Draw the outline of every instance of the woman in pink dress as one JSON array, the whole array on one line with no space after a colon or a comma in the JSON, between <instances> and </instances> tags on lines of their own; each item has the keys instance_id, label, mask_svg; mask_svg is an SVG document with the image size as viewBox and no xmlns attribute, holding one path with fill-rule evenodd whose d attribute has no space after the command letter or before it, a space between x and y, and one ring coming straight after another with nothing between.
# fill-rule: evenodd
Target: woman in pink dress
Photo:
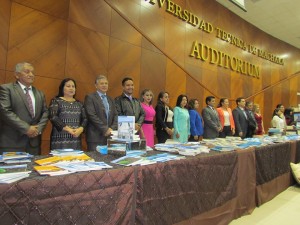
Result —
<instances>
[{"instance_id":1,"label":"woman in pink dress","mask_svg":"<svg viewBox=\"0 0 300 225\"><path fill-rule=\"evenodd\" d=\"M142 91L141 96L141 105L144 110L145 114L145 118L142 126L141 133L142 131L146 140L146 145L153 148L154 146L154 133L153 120L155 116L156 113L152 105L153 96L153 92L149 89L146 89Z\"/></svg>"}]
</instances>

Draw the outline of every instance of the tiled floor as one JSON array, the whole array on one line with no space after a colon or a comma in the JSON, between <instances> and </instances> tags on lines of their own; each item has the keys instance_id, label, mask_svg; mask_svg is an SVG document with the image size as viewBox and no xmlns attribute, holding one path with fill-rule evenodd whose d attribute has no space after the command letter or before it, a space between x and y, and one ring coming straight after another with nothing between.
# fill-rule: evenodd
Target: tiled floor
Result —
<instances>
[{"instance_id":1,"label":"tiled floor","mask_svg":"<svg viewBox=\"0 0 300 225\"><path fill-rule=\"evenodd\" d=\"M290 225L300 225L300 186L292 186L280 194L270 201L257 208L253 211L251 215L247 215L237 219L231 222L230 225Z\"/></svg>"}]
</instances>

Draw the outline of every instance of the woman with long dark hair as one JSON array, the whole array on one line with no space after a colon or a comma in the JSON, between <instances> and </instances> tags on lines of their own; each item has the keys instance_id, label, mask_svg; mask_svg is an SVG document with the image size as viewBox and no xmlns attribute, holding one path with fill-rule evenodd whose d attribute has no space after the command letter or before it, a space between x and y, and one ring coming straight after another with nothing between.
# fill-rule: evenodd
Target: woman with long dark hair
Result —
<instances>
[{"instance_id":1,"label":"woman with long dark hair","mask_svg":"<svg viewBox=\"0 0 300 225\"><path fill-rule=\"evenodd\" d=\"M282 119L282 114L283 114L281 110L278 108L276 108L273 113L273 117L271 123L271 124L273 128L284 129L285 127L285 123L283 117Z\"/></svg>"},{"instance_id":2,"label":"woman with long dark hair","mask_svg":"<svg viewBox=\"0 0 300 225\"><path fill-rule=\"evenodd\" d=\"M187 96L182 94L178 96L176 106L174 109L174 128L173 139L183 143L187 142L190 136L190 118L189 113L187 109L188 100Z\"/></svg>"},{"instance_id":3,"label":"woman with long dark hair","mask_svg":"<svg viewBox=\"0 0 300 225\"><path fill-rule=\"evenodd\" d=\"M165 91L161 91L158 95L157 104L155 108L156 114L156 134L158 142L159 143L165 143L167 139L171 138L173 134L173 112L171 107L169 107L169 93Z\"/></svg>"}]
</instances>

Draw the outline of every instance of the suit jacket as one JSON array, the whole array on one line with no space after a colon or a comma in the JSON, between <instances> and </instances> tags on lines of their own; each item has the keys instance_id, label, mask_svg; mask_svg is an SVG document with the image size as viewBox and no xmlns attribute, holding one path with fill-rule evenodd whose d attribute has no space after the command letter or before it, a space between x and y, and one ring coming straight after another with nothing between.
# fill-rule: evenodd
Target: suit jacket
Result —
<instances>
[{"instance_id":1,"label":"suit jacket","mask_svg":"<svg viewBox=\"0 0 300 225\"><path fill-rule=\"evenodd\" d=\"M221 124L216 110L212 110L208 105L207 107L203 108L202 112L202 116L204 123L204 132L203 137L213 139L211 138L216 138L219 136L219 132L218 130L220 126L221 128Z\"/></svg>"},{"instance_id":2,"label":"suit jacket","mask_svg":"<svg viewBox=\"0 0 300 225\"><path fill-rule=\"evenodd\" d=\"M141 105L139 100L135 98L132 98L132 102L123 92L122 95L116 98L115 99L115 105L119 116L135 116L135 123L137 123L141 125L144 121L145 115L144 111Z\"/></svg>"},{"instance_id":3,"label":"suit jacket","mask_svg":"<svg viewBox=\"0 0 300 225\"><path fill-rule=\"evenodd\" d=\"M28 144L33 147L38 147L41 143L41 139L40 135L34 138L30 138L25 134L31 125L38 125L39 134L43 132L48 120L48 111L45 99L45 96L43 92L36 89L37 88L32 87L32 91L34 95L35 99L35 114L34 118L31 117L27 100L23 90L19 84L16 82L12 83L0 85L0 148L6 151L14 151L18 150L21 151L25 151Z\"/></svg>"},{"instance_id":4,"label":"suit jacket","mask_svg":"<svg viewBox=\"0 0 300 225\"><path fill-rule=\"evenodd\" d=\"M235 136L239 136L239 133L242 132L243 132L243 134L242 138L246 138L245 137L247 133L248 127L248 118L245 117L245 112L238 107L233 110L233 114L235 125Z\"/></svg>"},{"instance_id":5,"label":"suit jacket","mask_svg":"<svg viewBox=\"0 0 300 225\"><path fill-rule=\"evenodd\" d=\"M104 103L102 99L97 92L90 94L85 97L84 106L88 122L86 130L86 142L96 142L100 144L106 144L108 138L104 136L109 127L113 129L113 130L117 130L117 112L114 103L113 99L107 95L107 99L109 106L109 115L107 119Z\"/></svg>"}]
</instances>

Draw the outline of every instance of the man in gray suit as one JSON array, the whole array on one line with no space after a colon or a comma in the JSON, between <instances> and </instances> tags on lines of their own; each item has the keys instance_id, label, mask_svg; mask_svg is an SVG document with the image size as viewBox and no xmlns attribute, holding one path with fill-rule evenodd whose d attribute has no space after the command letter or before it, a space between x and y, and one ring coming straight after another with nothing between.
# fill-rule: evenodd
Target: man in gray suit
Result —
<instances>
[{"instance_id":1,"label":"man in gray suit","mask_svg":"<svg viewBox=\"0 0 300 225\"><path fill-rule=\"evenodd\" d=\"M16 82L2 85L0 87L0 153L11 151L21 151L36 155L41 154L41 134L47 124L48 118L48 111L44 93L32 86L35 77L34 73L34 68L30 63L23 62L16 65L15 74Z\"/></svg>"},{"instance_id":2,"label":"man in gray suit","mask_svg":"<svg viewBox=\"0 0 300 225\"><path fill-rule=\"evenodd\" d=\"M112 130L117 130L117 112L114 104L114 100L110 97L105 94L108 90L108 81L105 75L98 75L95 82L96 92L88 95L85 98L84 106L86 111L86 114L88 119L88 123L86 131L86 136L87 146L88 150L96 150L97 145L107 145L107 139L111 134Z\"/></svg>"},{"instance_id":3,"label":"man in gray suit","mask_svg":"<svg viewBox=\"0 0 300 225\"><path fill-rule=\"evenodd\" d=\"M214 107L215 107L215 97L213 96L208 96L207 98L206 96L206 101L207 107L203 108L202 113L202 115L204 123L204 132L203 137L209 139L217 138L219 136L219 132L222 131L222 128L217 112Z\"/></svg>"},{"instance_id":4,"label":"man in gray suit","mask_svg":"<svg viewBox=\"0 0 300 225\"><path fill-rule=\"evenodd\" d=\"M248 115L246 111L245 110L245 99L242 97L240 97L236 99L236 101L237 107L233 110L233 114L235 125L235 131L236 131L235 135L240 137L244 139L246 137L248 128Z\"/></svg>"}]
</instances>

